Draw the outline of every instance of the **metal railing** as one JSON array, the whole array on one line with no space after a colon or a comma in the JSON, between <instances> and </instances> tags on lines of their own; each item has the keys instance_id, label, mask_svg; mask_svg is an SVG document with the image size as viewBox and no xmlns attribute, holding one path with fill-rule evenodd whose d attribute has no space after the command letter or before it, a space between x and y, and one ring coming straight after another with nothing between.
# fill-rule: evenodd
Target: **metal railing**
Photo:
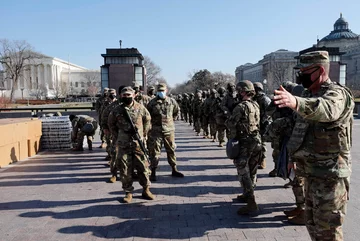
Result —
<instances>
[{"instance_id":1,"label":"metal railing","mask_svg":"<svg viewBox=\"0 0 360 241\"><path fill-rule=\"evenodd\" d=\"M92 106L88 106L90 107L34 107L16 108L0 108L0 112L19 112L30 111L35 113L36 115L38 112L51 111L59 111L78 110L88 110L92 111L96 109Z\"/></svg>"}]
</instances>

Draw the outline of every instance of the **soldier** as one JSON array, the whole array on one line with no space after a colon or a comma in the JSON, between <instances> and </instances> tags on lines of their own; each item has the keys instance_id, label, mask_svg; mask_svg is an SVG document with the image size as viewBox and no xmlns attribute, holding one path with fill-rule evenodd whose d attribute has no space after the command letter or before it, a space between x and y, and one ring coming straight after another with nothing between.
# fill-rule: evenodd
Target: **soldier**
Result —
<instances>
[{"instance_id":1,"label":"soldier","mask_svg":"<svg viewBox=\"0 0 360 241\"><path fill-rule=\"evenodd\" d=\"M202 93L202 96L203 102L201 106L201 110L200 114L201 118L201 123L203 131L203 139L208 138L210 139L209 124L209 120L208 116L205 115L205 111L204 113L206 99L208 99L208 91L204 90Z\"/></svg>"},{"instance_id":2,"label":"soldier","mask_svg":"<svg viewBox=\"0 0 360 241\"><path fill-rule=\"evenodd\" d=\"M293 132L288 144L288 149L293 160L296 164L290 164L288 168L296 168L300 166L306 176L305 183L305 223L312 240L344 240L342 229L342 225L345 215L347 201L349 197L349 184L351 172L351 160L350 151L351 147L354 101L351 91L337 83L330 80L329 75L330 66L328 51L314 51L300 55L300 70L297 74L302 84L307 90L303 93L303 97L296 97L292 95L282 87L276 91L274 96L275 104L281 108L288 107L294 110L298 114Z\"/></svg>"},{"instance_id":3,"label":"soldier","mask_svg":"<svg viewBox=\"0 0 360 241\"><path fill-rule=\"evenodd\" d=\"M187 107L188 113L189 123L190 127L193 123L193 114L192 103L194 99L194 93L190 93L189 96L189 98L187 102Z\"/></svg>"},{"instance_id":4,"label":"soldier","mask_svg":"<svg viewBox=\"0 0 360 241\"><path fill-rule=\"evenodd\" d=\"M77 146L71 150L76 151L84 151L83 146L84 136L86 136L89 150L92 150L92 145L93 137L98 126L98 125L97 121L93 118L89 116L85 115L70 115L69 118L72 124L73 129L72 130L72 140L75 141L76 139Z\"/></svg>"},{"instance_id":5,"label":"soldier","mask_svg":"<svg viewBox=\"0 0 360 241\"><path fill-rule=\"evenodd\" d=\"M223 146L225 142L225 133L226 129L225 122L227 119L227 113L223 110L222 106L222 102L224 98L226 93L226 89L224 87L220 87L218 90L219 96L217 96L216 100L213 107L211 108L213 108L215 112L216 130L218 134L219 147L223 147ZM227 136L228 138L228 133Z\"/></svg>"},{"instance_id":6,"label":"soldier","mask_svg":"<svg viewBox=\"0 0 360 241\"><path fill-rule=\"evenodd\" d=\"M121 92L121 104L119 105L110 113L108 123L111 134L116 137L116 160L118 164L120 173L120 178L123 188L126 193L123 199L124 203L130 203L132 200L132 193L134 189L133 184L132 172L136 168L139 178L139 184L143 187L142 198L149 200L153 200L154 196L150 191L150 182L149 177L150 171L148 165L147 158L141 149L138 141L134 139L134 133L132 132L131 123L126 119L127 111L138 132L139 132L140 137L145 139L151 127L151 118L149 113L145 107L134 100L135 96L135 91L130 87L124 87Z\"/></svg>"},{"instance_id":7,"label":"soldier","mask_svg":"<svg viewBox=\"0 0 360 241\"><path fill-rule=\"evenodd\" d=\"M151 99L155 97L155 90L154 86L149 86L148 89L148 93L147 94Z\"/></svg>"},{"instance_id":8,"label":"soldier","mask_svg":"<svg viewBox=\"0 0 360 241\"><path fill-rule=\"evenodd\" d=\"M271 100L264 92L262 83L258 82L254 82L254 86L256 93L254 100L259 104L260 110L260 132L262 137L262 141L263 153L264 154L263 159L260 164L259 167L261 169L265 169L266 167L266 159L265 161L266 155L265 157L266 149L266 145L264 140L263 139L263 135L266 129L266 128L270 121L269 120L270 117L268 116L266 111L271 102Z\"/></svg>"},{"instance_id":9,"label":"soldier","mask_svg":"<svg viewBox=\"0 0 360 241\"><path fill-rule=\"evenodd\" d=\"M147 106L151 99L148 95L143 95L140 90L140 86L137 84L135 84L133 88L135 92L135 101L136 101L141 104L145 107Z\"/></svg>"},{"instance_id":10,"label":"soldier","mask_svg":"<svg viewBox=\"0 0 360 241\"><path fill-rule=\"evenodd\" d=\"M236 87L241 101L235 108L232 114L227 121L226 124L230 131L230 138L238 140L240 144L238 157L234 159L234 165L237 167L238 177L243 188L243 194L238 196L238 200L242 202L246 202L247 206L240 208L237 213L241 215L247 214L258 211L258 207L255 200L254 189L256 178L257 167L261 158L262 154L260 130L260 112L259 105L251 99L255 94L255 90L253 85L249 80L239 81Z\"/></svg>"},{"instance_id":11,"label":"soldier","mask_svg":"<svg viewBox=\"0 0 360 241\"><path fill-rule=\"evenodd\" d=\"M228 117L230 116L234 108L237 104L238 102L236 94L235 84L231 83L228 83L227 86L227 93L224 98L222 104L224 111L227 113Z\"/></svg>"},{"instance_id":12,"label":"soldier","mask_svg":"<svg viewBox=\"0 0 360 241\"><path fill-rule=\"evenodd\" d=\"M104 110L101 117L102 123L102 128L106 137L109 141L109 144L107 141L107 145L106 149L111 158L110 165L110 170L112 174L112 176L109 181L114 184L116 181L117 176L118 168L116 164L116 152L115 145L116 141L115 136L112 136L109 129L108 120L111 111L112 111L121 103L121 99L120 98L118 99L114 98L111 104L107 107ZM126 86L120 86L117 93L121 93L121 90Z\"/></svg>"},{"instance_id":13,"label":"soldier","mask_svg":"<svg viewBox=\"0 0 360 241\"><path fill-rule=\"evenodd\" d=\"M196 93L196 95L193 102L192 101L193 117L195 131L197 136L200 136L201 128L201 109L203 101L202 97L202 93L199 89Z\"/></svg>"},{"instance_id":14,"label":"soldier","mask_svg":"<svg viewBox=\"0 0 360 241\"><path fill-rule=\"evenodd\" d=\"M99 115L100 122L104 110L115 100L116 100L116 90L112 88L111 87L108 91L107 96L104 100L100 109L100 117ZM109 153L110 149L110 139L108 134L106 137L105 133L103 133L106 144L107 144L106 149L106 150L108 154L105 158L105 160L111 160L111 157ZM103 125L103 123L102 122L100 125L101 129Z\"/></svg>"},{"instance_id":15,"label":"soldier","mask_svg":"<svg viewBox=\"0 0 360 241\"><path fill-rule=\"evenodd\" d=\"M174 119L178 114L179 108L177 102L173 99L166 96L167 90L166 84L162 83L157 86L157 96L153 99L152 99L147 107L150 113L152 126L149 136L148 146L150 159L151 163L151 174L150 181L156 181L156 169L157 169L161 152L162 144L163 143L167 153L168 164L172 167L172 176L177 177L184 177L184 175L177 170L177 166L175 152L176 145L175 144L175 130Z\"/></svg>"},{"instance_id":16,"label":"soldier","mask_svg":"<svg viewBox=\"0 0 360 241\"><path fill-rule=\"evenodd\" d=\"M101 128L101 111L100 111L104 101L106 99L109 89L110 88L104 88L103 93L103 95L98 98L95 104L95 109L98 115L98 119L100 127L100 134L101 146L100 144L99 148L103 148L104 142L105 144L105 139L104 134Z\"/></svg>"},{"instance_id":17,"label":"soldier","mask_svg":"<svg viewBox=\"0 0 360 241\"><path fill-rule=\"evenodd\" d=\"M183 114L183 119L186 121L184 122L188 122L188 110L187 108L189 107L187 107L189 99L189 97L187 93L185 93L184 92L183 97L181 104L181 110Z\"/></svg>"},{"instance_id":18,"label":"soldier","mask_svg":"<svg viewBox=\"0 0 360 241\"><path fill-rule=\"evenodd\" d=\"M217 92L214 88L210 92L210 97L206 99L206 100L204 103L204 114L208 119L210 127L210 135L212 139L212 142L216 142L216 126L215 111L213 107L214 106L216 102Z\"/></svg>"}]
</instances>

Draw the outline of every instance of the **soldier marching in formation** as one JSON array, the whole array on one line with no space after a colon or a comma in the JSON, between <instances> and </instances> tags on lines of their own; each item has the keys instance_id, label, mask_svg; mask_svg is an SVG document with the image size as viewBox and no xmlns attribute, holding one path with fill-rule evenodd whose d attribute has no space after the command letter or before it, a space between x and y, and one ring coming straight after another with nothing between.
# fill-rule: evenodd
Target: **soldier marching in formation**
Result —
<instances>
[{"instance_id":1,"label":"soldier marching in formation","mask_svg":"<svg viewBox=\"0 0 360 241\"><path fill-rule=\"evenodd\" d=\"M197 137L203 134L203 138L209 138L220 147L235 140L239 143L236 149L236 156L233 160L243 192L236 199L247 204L238 210L239 216L256 212L258 208L254 193L257 179L257 169L265 169L265 142L272 142L274 169L268 174L273 177L277 176L290 179L288 186L292 186L296 204L296 208L284 211L290 223L300 225L306 225L312 240L343 240L342 227L348 198L351 169L350 151L354 102L351 92L347 88L329 80L329 54L325 51L316 51L300 55L297 78L301 86L287 81L276 90L272 101L265 93L263 85L258 82L253 83L247 80L240 81L237 85L230 83L223 87L219 87L208 90L197 90L193 93L179 93L172 98L165 84L159 84L157 88L149 87L147 95L142 94L139 86L120 88L121 98L116 100L112 89L104 89L103 96L98 99L95 106L98 113L103 142L106 138L107 150L111 160L111 182L115 182L119 174L125 194L123 201L129 204L132 200L133 185L133 171L137 170L139 182L143 188L142 197L152 201L155 197L150 191L150 181L155 181L162 145L166 148L168 162L172 169L171 175L175 177L185 177L177 168L175 136L175 121L180 119L193 126ZM95 132L82 127L81 122L85 126L91 122L95 130L97 126L96 120L82 116L71 116L78 144L74 150L83 150L81 138L85 135L92 136Z\"/></svg>"}]
</instances>

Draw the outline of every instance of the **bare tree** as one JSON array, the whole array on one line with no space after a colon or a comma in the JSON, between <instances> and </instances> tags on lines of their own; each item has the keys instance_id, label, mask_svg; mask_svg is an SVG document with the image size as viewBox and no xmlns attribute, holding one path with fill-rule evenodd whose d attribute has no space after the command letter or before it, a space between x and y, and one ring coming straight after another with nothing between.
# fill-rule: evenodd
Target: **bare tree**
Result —
<instances>
[{"instance_id":1,"label":"bare tree","mask_svg":"<svg viewBox=\"0 0 360 241\"><path fill-rule=\"evenodd\" d=\"M83 76L86 81L87 87L98 85L100 84L101 80L100 72L96 71L91 71L93 72L84 72Z\"/></svg>"},{"instance_id":2,"label":"bare tree","mask_svg":"<svg viewBox=\"0 0 360 241\"><path fill-rule=\"evenodd\" d=\"M277 88L283 83L287 81L289 81L293 82L293 78L292 73L293 70L289 63L283 62L273 62L271 66L270 72L272 77L272 87L273 89Z\"/></svg>"},{"instance_id":3,"label":"bare tree","mask_svg":"<svg viewBox=\"0 0 360 241\"><path fill-rule=\"evenodd\" d=\"M12 101L15 88L18 84L18 82L21 77L24 70L28 70L33 59L42 57L39 54L34 52L33 48L30 44L25 41L10 41L7 39L0 39L0 63L3 67L7 79L12 80L12 85L11 89L10 98Z\"/></svg>"},{"instance_id":4,"label":"bare tree","mask_svg":"<svg viewBox=\"0 0 360 241\"><path fill-rule=\"evenodd\" d=\"M34 97L38 100L44 98L42 97L46 97L47 93L47 88L43 85L39 85L41 86L37 86L39 87L30 91L29 95Z\"/></svg>"},{"instance_id":5,"label":"bare tree","mask_svg":"<svg viewBox=\"0 0 360 241\"><path fill-rule=\"evenodd\" d=\"M92 85L88 87L87 90L87 94L94 99L94 98L100 91L100 87L99 87L95 85Z\"/></svg>"},{"instance_id":6,"label":"bare tree","mask_svg":"<svg viewBox=\"0 0 360 241\"><path fill-rule=\"evenodd\" d=\"M144 56L144 63L146 70L146 75L147 85L149 86L153 85L152 86L156 85L157 81L159 84L160 82L163 78L161 75L161 68L150 59L150 57L146 56Z\"/></svg>"},{"instance_id":7,"label":"bare tree","mask_svg":"<svg viewBox=\"0 0 360 241\"><path fill-rule=\"evenodd\" d=\"M213 82L218 84L218 86L220 86L227 87L225 86L229 83L235 83L235 76L230 74L225 74L220 71L218 71L213 73L212 72L212 76Z\"/></svg>"},{"instance_id":8,"label":"bare tree","mask_svg":"<svg viewBox=\"0 0 360 241\"><path fill-rule=\"evenodd\" d=\"M52 89L52 94L54 95L56 99L67 96L69 92L69 87L67 82L63 81L57 81L54 86L53 91Z\"/></svg>"}]
</instances>

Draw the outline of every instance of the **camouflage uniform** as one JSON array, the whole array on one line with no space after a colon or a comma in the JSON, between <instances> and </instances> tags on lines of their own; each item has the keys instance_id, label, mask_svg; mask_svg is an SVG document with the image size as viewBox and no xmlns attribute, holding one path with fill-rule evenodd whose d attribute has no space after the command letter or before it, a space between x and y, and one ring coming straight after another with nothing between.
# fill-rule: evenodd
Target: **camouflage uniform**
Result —
<instances>
[{"instance_id":1,"label":"camouflage uniform","mask_svg":"<svg viewBox=\"0 0 360 241\"><path fill-rule=\"evenodd\" d=\"M223 110L222 106L222 102L226 93L225 94L226 91L224 87L220 87L218 91L219 95L216 99L216 101L214 104L213 108L215 112L216 128L216 130L218 134L219 147L222 147L225 142L225 132L227 132L227 128L226 129L225 122L227 119L227 115L225 111ZM227 133L227 137L228 137L228 133Z\"/></svg>"},{"instance_id":2,"label":"camouflage uniform","mask_svg":"<svg viewBox=\"0 0 360 241\"><path fill-rule=\"evenodd\" d=\"M101 110L103 103L105 100L107 96L109 88L104 88L103 95L104 96L99 97L96 102L95 105L95 109L98 115L98 119L100 127L100 139L103 144L105 141L104 133L103 132L101 126ZM102 145L101 146L102 148Z\"/></svg>"},{"instance_id":3,"label":"camouflage uniform","mask_svg":"<svg viewBox=\"0 0 360 241\"><path fill-rule=\"evenodd\" d=\"M101 119L102 121L101 127L102 126L103 131L108 130L109 132L108 139L110 140L109 144L106 148L108 154L111 158L110 167L111 172L116 178L117 174L118 168L116 164L116 141L115 136L111 135L110 133L110 129L108 123L109 116L112 111L120 105L120 102L121 101L117 100L113 102L103 111Z\"/></svg>"},{"instance_id":4,"label":"camouflage uniform","mask_svg":"<svg viewBox=\"0 0 360 241\"><path fill-rule=\"evenodd\" d=\"M146 95L144 95L140 92L136 95L135 99L136 101L146 107L147 106L151 99L152 98Z\"/></svg>"},{"instance_id":5,"label":"camouflage uniform","mask_svg":"<svg viewBox=\"0 0 360 241\"><path fill-rule=\"evenodd\" d=\"M195 94L191 93L189 94L189 98L187 102L188 117L189 119L189 125L192 125L193 123L193 111L192 104L194 99L194 95Z\"/></svg>"},{"instance_id":6,"label":"camouflage uniform","mask_svg":"<svg viewBox=\"0 0 360 241\"><path fill-rule=\"evenodd\" d=\"M201 109L203 101L202 97L201 96L201 92L197 92L197 94L195 97L193 102L192 103L193 115L194 127L197 134L199 137L201 130Z\"/></svg>"},{"instance_id":7,"label":"camouflage uniform","mask_svg":"<svg viewBox=\"0 0 360 241\"><path fill-rule=\"evenodd\" d=\"M144 190L150 186L149 174L150 175L149 165L145 156L140 147L138 142L134 139L130 124L125 116L127 110L131 118L139 133L140 137L146 137L151 127L151 118L149 113L145 107L134 100L129 107L122 103L115 108L110 114L108 120L108 124L112 135L116 141L116 160L119 167L120 175L120 179L122 183L122 187L127 194L134 191L132 173L136 168L139 179L139 183L144 189ZM125 87L121 93L126 93L130 91L130 89L133 94L133 90L129 87Z\"/></svg>"},{"instance_id":8,"label":"camouflage uniform","mask_svg":"<svg viewBox=\"0 0 360 241\"><path fill-rule=\"evenodd\" d=\"M208 122L210 126L210 134L214 143L216 140L216 123L214 106L217 100L216 99L217 92L214 88L213 90L212 88L210 97L205 100L204 105L204 115L208 120Z\"/></svg>"},{"instance_id":9,"label":"camouflage uniform","mask_svg":"<svg viewBox=\"0 0 360 241\"><path fill-rule=\"evenodd\" d=\"M244 214L249 212L258 210L255 200L254 193L254 188L256 181L257 166L262 155L260 131L260 112L259 105L253 100L250 99L241 101L235 108L232 114L226 122L226 124L230 131L230 138L238 140L240 144L239 156L234 159L234 165L237 167L238 177L243 188L243 194L239 198L248 203L248 206L239 209L238 214ZM238 84L239 91L247 91L255 94L254 87L250 81L240 81Z\"/></svg>"},{"instance_id":10,"label":"camouflage uniform","mask_svg":"<svg viewBox=\"0 0 360 241\"><path fill-rule=\"evenodd\" d=\"M148 146L150 159L151 163L151 169L152 173L151 180L156 182L156 170L158 166L161 150L162 145L163 143L167 153L167 158L169 165L173 168L173 173L177 172L176 165L177 165L176 161L175 150L176 146L175 141L175 128L174 119L178 115L179 109L177 102L172 98L165 96L165 99L163 99L158 96L151 100L147 107L149 112L151 116L151 120L152 126L149 136ZM164 84L158 84L158 91L166 91L166 85Z\"/></svg>"},{"instance_id":11,"label":"camouflage uniform","mask_svg":"<svg viewBox=\"0 0 360 241\"><path fill-rule=\"evenodd\" d=\"M349 183L351 172L351 160L350 151L352 143L352 129L354 102L352 94L347 88L335 83L329 79L323 82L318 90L313 92L305 91L304 95L310 98L295 97L297 102L296 111L298 115L292 135L288 144L288 149L292 157L296 162L297 166L301 166L305 176L305 222L312 240L344 240L342 230L342 224L344 220L349 191ZM300 62L305 68L306 64L316 64L329 63L329 57L327 51L316 51L304 54L300 56Z\"/></svg>"},{"instance_id":12,"label":"camouflage uniform","mask_svg":"<svg viewBox=\"0 0 360 241\"><path fill-rule=\"evenodd\" d=\"M203 91L202 96L203 101L200 108L201 123L201 127L203 130L204 139L205 138L210 138L209 133L209 123L208 118L205 114L204 109L205 111L205 103L208 98L207 93L207 91Z\"/></svg>"},{"instance_id":13,"label":"camouflage uniform","mask_svg":"<svg viewBox=\"0 0 360 241\"><path fill-rule=\"evenodd\" d=\"M83 150L83 143L84 137L86 134L89 150L92 150L92 145L93 137L98 126L98 125L97 121L93 118L89 116L85 115L77 115L73 117L71 117L72 128L73 127L72 133L73 139L76 139L77 147L73 150ZM84 126L88 123L92 125L91 129L84 130Z\"/></svg>"},{"instance_id":14,"label":"camouflage uniform","mask_svg":"<svg viewBox=\"0 0 360 241\"><path fill-rule=\"evenodd\" d=\"M184 122L188 122L188 106L189 98L188 94L184 93L183 96L183 98L181 104L181 112L183 116L183 119L186 121Z\"/></svg>"},{"instance_id":15,"label":"camouflage uniform","mask_svg":"<svg viewBox=\"0 0 360 241\"><path fill-rule=\"evenodd\" d=\"M148 89L147 97L148 95L150 98L150 100L154 98L155 98L156 94L155 96L155 88L153 86L149 86Z\"/></svg>"}]
</instances>

